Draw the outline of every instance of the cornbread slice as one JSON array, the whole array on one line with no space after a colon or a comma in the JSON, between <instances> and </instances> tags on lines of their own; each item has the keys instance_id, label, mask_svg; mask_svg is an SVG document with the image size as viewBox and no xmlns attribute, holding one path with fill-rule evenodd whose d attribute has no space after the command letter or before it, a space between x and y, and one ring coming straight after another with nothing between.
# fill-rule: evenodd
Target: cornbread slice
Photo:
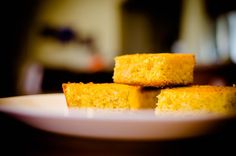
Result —
<instances>
[{"instance_id":1,"label":"cornbread slice","mask_svg":"<svg viewBox=\"0 0 236 156\"><path fill-rule=\"evenodd\" d=\"M164 87L162 86L185 85L193 83L193 72L195 64L195 56L192 54L184 54L162 53L156 54L137 54L125 55L119 56L115 58L115 64L113 76L113 81L116 83L130 84L133 85L151 86Z\"/></svg>"},{"instance_id":2,"label":"cornbread slice","mask_svg":"<svg viewBox=\"0 0 236 156\"><path fill-rule=\"evenodd\" d=\"M230 87L202 85L199 86L195 85L197 86L184 87L180 87L169 89L162 89L160 93L157 97L158 97L158 101L156 109L157 112L174 111L181 111L185 112L190 111L207 112L220 113L235 113L236 111L236 88L234 87Z\"/></svg>"},{"instance_id":3,"label":"cornbread slice","mask_svg":"<svg viewBox=\"0 0 236 156\"><path fill-rule=\"evenodd\" d=\"M62 86L64 94L65 95L68 107L73 107L86 108L90 107L97 108L107 108L114 109L112 108L127 109L152 108L155 108L157 100L156 97L159 91L157 90L146 90L139 86L132 86L123 84L107 83L102 83L98 84L90 83L85 84L83 83L63 83Z\"/></svg>"}]
</instances>

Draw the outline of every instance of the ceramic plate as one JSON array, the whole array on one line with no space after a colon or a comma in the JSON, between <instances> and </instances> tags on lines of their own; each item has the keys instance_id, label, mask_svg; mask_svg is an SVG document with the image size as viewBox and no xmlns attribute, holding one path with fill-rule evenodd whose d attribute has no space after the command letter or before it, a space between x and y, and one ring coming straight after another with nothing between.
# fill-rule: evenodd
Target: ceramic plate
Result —
<instances>
[{"instance_id":1,"label":"ceramic plate","mask_svg":"<svg viewBox=\"0 0 236 156\"><path fill-rule=\"evenodd\" d=\"M144 140L172 139L193 137L208 134L223 122L228 119L228 117L205 114L183 114L165 113L159 114L150 109L133 111L125 110L114 110L88 109L68 109L66 103L64 95L61 93L56 94L44 94L21 96L2 98L0 100L0 112L6 113L12 115L17 119L39 129L56 133L82 137L86 137L108 139Z\"/></svg>"}]
</instances>

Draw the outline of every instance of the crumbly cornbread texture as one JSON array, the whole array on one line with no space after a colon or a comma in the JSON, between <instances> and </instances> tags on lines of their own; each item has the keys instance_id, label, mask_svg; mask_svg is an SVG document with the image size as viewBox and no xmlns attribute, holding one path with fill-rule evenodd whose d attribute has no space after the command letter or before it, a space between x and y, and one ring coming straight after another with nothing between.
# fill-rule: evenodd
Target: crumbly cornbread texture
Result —
<instances>
[{"instance_id":1,"label":"crumbly cornbread texture","mask_svg":"<svg viewBox=\"0 0 236 156\"><path fill-rule=\"evenodd\" d=\"M195 56L192 54L184 54L162 53L156 54L137 54L125 55L119 56L115 58L115 65L114 69L113 80L115 83L119 83L135 85L150 86L155 86L159 87L173 85L185 85L193 83L193 72L195 64Z\"/></svg>"},{"instance_id":2,"label":"crumbly cornbread texture","mask_svg":"<svg viewBox=\"0 0 236 156\"><path fill-rule=\"evenodd\" d=\"M160 93L157 97L158 97L158 101L156 109L157 112L174 111L181 111L185 112L190 111L209 112L222 113L235 113L236 111L236 88L234 87L212 86L191 86L189 87L181 87L169 89L162 89Z\"/></svg>"},{"instance_id":3,"label":"crumbly cornbread texture","mask_svg":"<svg viewBox=\"0 0 236 156\"><path fill-rule=\"evenodd\" d=\"M132 86L123 84L107 83L102 83L98 84L90 83L85 84L83 83L63 83L62 86L64 94L65 95L68 107L72 107L87 108L91 107L94 108L108 108L112 109L116 108L121 109L128 109L151 108L155 108L157 100L156 96L159 92L159 90L146 90L139 86Z\"/></svg>"}]
</instances>

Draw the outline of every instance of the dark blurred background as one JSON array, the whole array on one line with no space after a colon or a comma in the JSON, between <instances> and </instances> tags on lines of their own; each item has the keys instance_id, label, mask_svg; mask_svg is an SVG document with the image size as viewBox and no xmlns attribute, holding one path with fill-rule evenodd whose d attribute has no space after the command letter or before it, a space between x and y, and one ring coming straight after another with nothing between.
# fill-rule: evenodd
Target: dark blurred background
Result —
<instances>
[{"instance_id":1,"label":"dark blurred background","mask_svg":"<svg viewBox=\"0 0 236 156\"><path fill-rule=\"evenodd\" d=\"M58 0L22 0L20 1L7 1L1 2L1 35L2 39L1 50L2 58L0 66L1 77L0 78L0 97L28 94L46 93L53 92L61 92L61 83L66 82L112 82L112 78L114 61L113 58L118 55L129 53L152 53L171 52L176 53L183 52L196 53L197 63L195 73L195 84L230 85L236 84L236 65L236 1L232 0L177 0L173 1L169 0L161 1L137 0L103 0L99 1L93 0Z\"/></svg>"},{"instance_id":2,"label":"dark blurred background","mask_svg":"<svg viewBox=\"0 0 236 156\"><path fill-rule=\"evenodd\" d=\"M28 29L33 18L34 18L35 10L40 2L35 0L31 1L27 0L19 1L14 2L10 1L5 1L1 2L1 34L2 38L1 49L1 56L0 73L1 71L0 86L1 86L0 93L1 96L11 96L16 95L17 74L18 66L18 62L20 62L19 57L23 55L22 50L24 42L25 37L28 33Z\"/></svg>"}]
</instances>

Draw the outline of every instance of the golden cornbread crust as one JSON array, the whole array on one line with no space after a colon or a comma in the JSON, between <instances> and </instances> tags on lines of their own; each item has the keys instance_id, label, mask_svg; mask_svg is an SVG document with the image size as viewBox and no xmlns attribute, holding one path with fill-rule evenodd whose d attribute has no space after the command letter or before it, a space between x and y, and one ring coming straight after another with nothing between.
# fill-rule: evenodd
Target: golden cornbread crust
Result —
<instances>
[{"instance_id":1,"label":"golden cornbread crust","mask_svg":"<svg viewBox=\"0 0 236 156\"><path fill-rule=\"evenodd\" d=\"M197 111L201 112L201 111L205 112L222 113L226 114L229 113L236 113L236 89L235 87L223 86L218 86L200 85L196 85L194 86L186 87L182 87L167 89L162 89L160 94L156 97L158 97L158 101L156 109L157 112L174 111L188 112L189 111Z\"/></svg>"},{"instance_id":2,"label":"golden cornbread crust","mask_svg":"<svg viewBox=\"0 0 236 156\"><path fill-rule=\"evenodd\" d=\"M115 64L113 77L113 81L116 83L128 84L132 85L151 86L162 87L166 86L181 85L188 85L193 83L193 74L195 63L195 56L192 54L182 54L164 53L150 54L137 54L125 55L119 56L115 58Z\"/></svg>"},{"instance_id":3,"label":"golden cornbread crust","mask_svg":"<svg viewBox=\"0 0 236 156\"><path fill-rule=\"evenodd\" d=\"M156 96L158 91L157 90L153 91L143 91L141 87L139 86L134 86L122 84L108 83L102 83L98 84L90 83L85 84L83 83L63 83L62 85L63 91L65 95L68 107L72 107L87 108L91 107L94 108L106 108L115 109L113 108L122 109L128 109L151 108L155 108L155 105L157 101ZM143 98L144 99L148 97L149 99L150 100L144 102Z\"/></svg>"}]
</instances>

